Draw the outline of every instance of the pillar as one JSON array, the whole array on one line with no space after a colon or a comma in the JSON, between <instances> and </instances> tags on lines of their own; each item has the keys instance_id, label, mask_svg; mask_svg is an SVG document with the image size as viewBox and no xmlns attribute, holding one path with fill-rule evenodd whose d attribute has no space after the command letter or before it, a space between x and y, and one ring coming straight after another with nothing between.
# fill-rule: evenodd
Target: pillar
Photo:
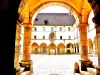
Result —
<instances>
[{"instance_id":1,"label":"pillar","mask_svg":"<svg viewBox=\"0 0 100 75\"><path fill-rule=\"evenodd\" d=\"M80 24L79 28L80 34L80 42L81 54L81 59L84 60L89 60L88 56L88 52L87 39L87 24Z\"/></svg>"},{"instance_id":2,"label":"pillar","mask_svg":"<svg viewBox=\"0 0 100 75\"><path fill-rule=\"evenodd\" d=\"M20 42L21 36L20 38L21 27L18 23L16 26L16 32L15 45L15 54L14 58L15 56L14 62L14 66L17 72L18 70L19 72L20 67L19 66L19 61L20 49Z\"/></svg>"},{"instance_id":3,"label":"pillar","mask_svg":"<svg viewBox=\"0 0 100 75\"><path fill-rule=\"evenodd\" d=\"M66 47L64 47L65 55L67 51L66 52Z\"/></svg>"},{"instance_id":4,"label":"pillar","mask_svg":"<svg viewBox=\"0 0 100 75\"><path fill-rule=\"evenodd\" d=\"M57 47L56 48L56 56L58 54Z\"/></svg>"},{"instance_id":5,"label":"pillar","mask_svg":"<svg viewBox=\"0 0 100 75\"><path fill-rule=\"evenodd\" d=\"M81 61L80 59L81 65L81 70L86 71L87 71L87 67L90 67L91 63L88 56L88 51L87 38L87 24L81 24L79 25L80 37L80 46L81 54L80 52L81 56Z\"/></svg>"},{"instance_id":6,"label":"pillar","mask_svg":"<svg viewBox=\"0 0 100 75\"><path fill-rule=\"evenodd\" d=\"M32 62L30 58L31 52L31 36L32 28L30 27L32 27L30 23L28 24L24 24L24 35L23 48L23 59L21 61L20 65L23 67L25 67L25 70L28 70L32 71Z\"/></svg>"}]
</instances>

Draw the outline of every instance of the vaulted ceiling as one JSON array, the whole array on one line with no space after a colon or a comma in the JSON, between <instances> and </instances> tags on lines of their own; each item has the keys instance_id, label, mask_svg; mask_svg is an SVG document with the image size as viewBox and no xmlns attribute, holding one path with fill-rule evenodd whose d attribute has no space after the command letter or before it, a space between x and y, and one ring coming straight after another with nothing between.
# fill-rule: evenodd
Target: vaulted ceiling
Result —
<instances>
[{"instance_id":1,"label":"vaulted ceiling","mask_svg":"<svg viewBox=\"0 0 100 75\"><path fill-rule=\"evenodd\" d=\"M20 20L25 23L27 23L31 21L32 17L38 9L42 7L44 5L48 3L56 2L64 4L67 6L71 7L76 13L79 18L80 18L81 15L81 20L83 23L87 22L86 19L88 18L89 14L92 9L89 3L88 4L88 0L22 0L20 4L18 12L20 16L19 19Z\"/></svg>"}]
</instances>

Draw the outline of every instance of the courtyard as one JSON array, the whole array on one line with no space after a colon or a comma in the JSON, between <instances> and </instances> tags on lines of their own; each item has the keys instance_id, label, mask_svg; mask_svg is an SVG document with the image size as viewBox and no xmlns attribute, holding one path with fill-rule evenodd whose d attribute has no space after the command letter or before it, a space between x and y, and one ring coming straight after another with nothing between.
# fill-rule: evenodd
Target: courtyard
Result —
<instances>
[{"instance_id":1,"label":"courtyard","mask_svg":"<svg viewBox=\"0 0 100 75\"><path fill-rule=\"evenodd\" d=\"M43 55L35 54L31 54L31 59L33 63L33 74L31 75L48 75L52 74L67 75L74 75L73 70L74 72L74 63L77 62L79 63L80 61L79 62L80 58L80 55L78 54L62 55ZM99 63L97 62L98 60L97 56L95 56L89 55L89 59L94 62L92 63L95 65L97 65ZM20 55L20 61L22 59L22 55Z\"/></svg>"}]
</instances>

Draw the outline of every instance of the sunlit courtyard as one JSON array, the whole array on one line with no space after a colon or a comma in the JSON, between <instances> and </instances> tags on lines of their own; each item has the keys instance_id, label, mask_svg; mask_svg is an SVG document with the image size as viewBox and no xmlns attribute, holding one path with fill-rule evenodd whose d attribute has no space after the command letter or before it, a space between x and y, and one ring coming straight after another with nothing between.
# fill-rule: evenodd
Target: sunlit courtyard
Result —
<instances>
[{"instance_id":1,"label":"sunlit courtyard","mask_svg":"<svg viewBox=\"0 0 100 75\"><path fill-rule=\"evenodd\" d=\"M28 3L27 3L24 8L24 4L23 0L19 7L19 12L20 16L17 22L16 26L16 30L15 49L15 53L14 68L16 69L17 75L43 75L76 75L76 73L79 73L79 75L91 75L95 74L100 75L99 70L100 66L99 68L100 63L98 63L99 61L100 56L99 50L100 50L99 46L100 46L99 40L100 36L99 31L100 28L96 26L95 20L93 20L98 18L95 18L94 10L91 9L91 7L86 0L74 1L76 0L67 0L69 1L63 0L51 0L53 1L45 0L28 0ZM24 10L23 11L23 12L20 11ZM100 24L98 24L96 25L100 25Z\"/></svg>"},{"instance_id":2,"label":"sunlit courtyard","mask_svg":"<svg viewBox=\"0 0 100 75\"><path fill-rule=\"evenodd\" d=\"M80 59L80 55L76 54L66 55L44 55L32 54L31 57L31 59L33 63L33 74L31 75L48 75L52 74L67 75L74 75L74 71L73 73L74 69L74 63L77 62L81 62L79 61ZM93 60L93 64L97 65L98 64L97 60L98 60L96 56L91 56L89 57L92 62ZM22 59L21 56L22 58L22 54L20 57L20 61ZM23 73L22 75L24 75Z\"/></svg>"}]
</instances>

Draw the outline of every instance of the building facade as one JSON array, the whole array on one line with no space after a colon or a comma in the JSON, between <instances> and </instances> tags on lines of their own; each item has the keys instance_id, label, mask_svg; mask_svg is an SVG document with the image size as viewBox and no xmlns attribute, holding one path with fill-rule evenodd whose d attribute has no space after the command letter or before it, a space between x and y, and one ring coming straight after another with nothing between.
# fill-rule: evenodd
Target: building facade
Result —
<instances>
[{"instance_id":1,"label":"building facade","mask_svg":"<svg viewBox=\"0 0 100 75\"><path fill-rule=\"evenodd\" d=\"M79 40L80 36L79 38L80 33L79 32L78 23L76 22L71 25L68 25L68 22L64 24L60 24L59 23L57 24L58 21L60 20L58 19L59 20L52 21L56 23L56 24L50 24L50 23L46 25L45 24L44 22L43 24L43 18L41 22L41 20L37 22L33 22L35 23L34 26L33 28L32 26L31 46L31 53L34 54L72 54L79 53L81 52L80 47L80 38ZM90 20L91 20L93 16L93 12L90 13L89 21L89 25L87 29L88 47L88 52L92 54L97 54L96 47L96 37L95 39L96 33L95 26L93 22L90 22ZM55 38L53 42L50 39L50 34L53 33L55 34ZM23 33L24 29L22 26L21 36L22 38L23 39L24 31ZM21 42L21 48L22 50L23 48L23 40ZM53 17L49 18L49 21L53 20L52 19L52 18ZM37 16L36 19L37 19L39 18L40 20L40 16ZM23 54L23 51L21 50L21 54ZM43 13L41 14L45 17ZM61 13L60 16L62 17L64 16L61 16ZM54 17L54 12L53 15ZM92 17L91 15L92 13ZM38 20L34 20L36 21ZM61 23L61 19L60 22ZM47 14L46 15L47 17ZM62 19L63 21L63 18Z\"/></svg>"}]
</instances>

